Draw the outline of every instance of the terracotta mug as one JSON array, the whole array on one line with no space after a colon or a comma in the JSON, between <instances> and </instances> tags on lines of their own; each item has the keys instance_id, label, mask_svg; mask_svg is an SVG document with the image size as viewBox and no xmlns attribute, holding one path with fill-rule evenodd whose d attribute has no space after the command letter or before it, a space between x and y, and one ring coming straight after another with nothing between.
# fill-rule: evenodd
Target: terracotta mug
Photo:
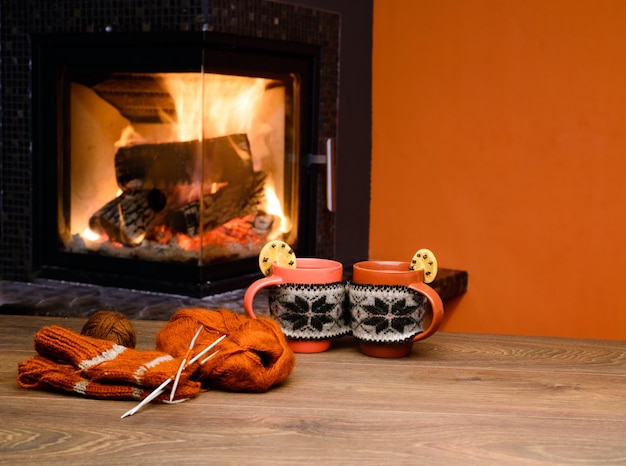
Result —
<instances>
[{"instance_id":1,"label":"terracotta mug","mask_svg":"<svg viewBox=\"0 0 626 466\"><path fill-rule=\"evenodd\" d=\"M244 308L249 317L256 318L253 306L255 296L261 289L268 288L270 314L280 325L292 350L301 353L313 353L325 351L330 347L332 339L349 334L351 330L349 320L344 308L345 294L345 284L343 280L343 267L341 263L333 260L312 258L298 258L296 268L291 268L273 264L271 275L260 279L250 285L244 295Z\"/></svg>"},{"instance_id":2,"label":"terracotta mug","mask_svg":"<svg viewBox=\"0 0 626 466\"><path fill-rule=\"evenodd\" d=\"M347 287L348 303L351 319L352 333L359 343L359 348L362 353L375 357L392 358L409 356L414 342L425 339L435 333L441 323L443 316L443 304L437 292L424 282L423 270L409 270L409 262L387 261L364 261L353 264L353 278ZM423 326L428 302L432 311L432 319L425 330Z\"/></svg>"}]
</instances>

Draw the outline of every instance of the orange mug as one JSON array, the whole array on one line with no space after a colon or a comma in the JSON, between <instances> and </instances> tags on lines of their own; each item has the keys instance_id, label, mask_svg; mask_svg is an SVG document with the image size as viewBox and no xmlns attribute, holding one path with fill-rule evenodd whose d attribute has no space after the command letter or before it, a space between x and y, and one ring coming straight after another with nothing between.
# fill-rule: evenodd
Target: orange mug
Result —
<instances>
[{"instance_id":1,"label":"orange mug","mask_svg":"<svg viewBox=\"0 0 626 466\"><path fill-rule=\"evenodd\" d=\"M280 325L292 350L301 353L313 353L325 351L330 347L332 339L349 334L351 330L348 317L344 311L345 287L343 280L343 267L341 263L333 260L313 258L298 258L294 269L276 264L272 265L272 274L256 281L249 286L244 295L244 310L251 318L257 318L253 309L255 295L264 288L268 288L270 314Z\"/></svg>"},{"instance_id":2,"label":"orange mug","mask_svg":"<svg viewBox=\"0 0 626 466\"><path fill-rule=\"evenodd\" d=\"M365 354L373 357L394 358L407 356L411 353L413 343L426 338L435 333L443 320L443 303L437 292L424 282L423 270L409 270L410 262L388 261L364 261L353 264L353 277L347 288L352 333L358 342L360 351ZM432 318L427 328L423 329L424 318L428 308L427 301L432 311Z\"/></svg>"}]
</instances>

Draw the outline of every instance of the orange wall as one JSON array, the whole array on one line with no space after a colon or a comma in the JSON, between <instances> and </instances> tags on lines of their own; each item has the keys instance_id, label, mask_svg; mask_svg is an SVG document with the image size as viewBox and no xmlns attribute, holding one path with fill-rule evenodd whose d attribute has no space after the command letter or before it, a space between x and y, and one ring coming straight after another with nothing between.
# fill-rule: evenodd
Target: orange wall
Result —
<instances>
[{"instance_id":1,"label":"orange wall","mask_svg":"<svg viewBox=\"0 0 626 466\"><path fill-rule=\"evenodd\" d=\"M469 271L469 291L446 309L445 331L626 339L626 3L622 0L374 0L373 103L373 141L370 258L408 260L419 247L428 247L435 252L442 267Z\"/></svg>"}]
</instances>

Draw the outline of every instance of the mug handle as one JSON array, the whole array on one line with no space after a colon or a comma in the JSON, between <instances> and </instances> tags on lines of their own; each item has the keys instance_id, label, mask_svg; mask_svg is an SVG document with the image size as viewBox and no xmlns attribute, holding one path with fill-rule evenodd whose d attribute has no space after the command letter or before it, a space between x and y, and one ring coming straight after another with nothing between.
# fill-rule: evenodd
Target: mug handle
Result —
<instances>
[{"instance_id":1,"label":"mug handle","mask_svg":"<svg viewBox=\"0 0 626 466\"><path fill-rule=\"evenodd\" d=\"M408 287L425 296L431 304L432 314L432 319L428 328L413 338L413 342L427 338L436 332L443 319L443 303L437 292L429 286L421 282L408 285Z\"/></svg>"},{"instance_id":2,"label":"mug handle","mask_svg":"<svg viewBox=\"0 0 626 466\"><path fill-rule=\"evenodd\" d=\"M271 275L255 281L249 286L244 295L243 305L244 309L248 316L254 319L257 318L253 310L253 306L254 298L261 289L266 287L278 285L282 283L283 281L282 277L275 275Z\"/></svg>"}]
</instances>

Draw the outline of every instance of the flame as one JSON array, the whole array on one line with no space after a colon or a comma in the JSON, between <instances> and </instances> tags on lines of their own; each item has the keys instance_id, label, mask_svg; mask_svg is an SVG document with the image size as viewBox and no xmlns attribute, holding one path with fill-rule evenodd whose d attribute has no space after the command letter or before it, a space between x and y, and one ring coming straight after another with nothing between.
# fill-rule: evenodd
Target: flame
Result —
<instances>
[{"instance_id":1,"label":"flame","mask_svg":"<svg viewBox=\"0 0 626 466\"><path fill-rule=\"evenodd\" d=\"M288 233L291 229L291 221L284 215L281 203L274 188L273 183L268 181L265 185L264 189L264 193L266 201L265 212L276 217L280 220L278 230L281 234Z\"/></svg>"},{"instance_id":2,"label":"flame","mask_svg":"<svg viewBox=\"0 0 626 466\"><path fill-rule=\"evenodd\" d=\"M260 131L259 122L255 117L263 103L263 97L270 80L262 78L216 74L184 73L166 73L158 75L164 87L175 100L176 122L163 113L162 118L167 120L172 130L171 137L178 141L217 137L239 133L251 134L255 131ZM266 205L262 209L280 219L280 233L290 232L291 226L290 221L285 215L280 201L273 183L267 182L265 186ZM207 187L209 193L217 192L222 187L214 184ZM253 146L253 158L255 157Z\"/></svg>"},{"instance_id":3,"label":"flame","mask_svg":"<svg viewBox=\"0 0 626 466\"><path fill-rule=\"evenodd\" d=\"M270 180L272 176L279 180L283 178L284 142L284 115L285 96L279 87L269 86L274 80L252 77L193 72L189 73L160 73L154 75L173 99L174 111L160 111L161 123L143 123L129 124L124 128L114 146L118 148L135 144L180 142L213 138L241 133L247 134L251 145L254 169L271 173L264 187L265 202L258 210L274 217L275 221L271 234L277 236L290 232L292 227L290 219L285 214L279 197L283 190L280 184L276 187ZM177 205L195 201L200 198L202 192L214 193L223 187L220 182L209 186L181 187L171 193L168 201ZM209 239L217 244L220 236L213 231L210 237L204 238L191 237L181 234L176 234L179 246L188 250L196 250ZM165 229L153 231L151 240L166 245L172 238L173 233ZM87 228L80 235L86 242L99 243L109 240L106 235L99 235ZM231 235L234 230L249 243L251 236L242 234L250 225L244 221L240 224L230 223L226 229ZM100 202L94 202L98 206L104 204L110 197ZM95 208L86 213L86 219L94 212ZM144 241L142 237L133 242L138 244Z\"/></svg>"},{"instance_id":4,"label":"flame","mask_svg":"<svg viewBox=\"0 0 626 466\"><path fill-rule=\"evenodd\" d=\"M253 129L254 118L268 83L268 79L216 74L184 73L168 73L159 75L165 88L174 100L176 115L175 122L163 112L160 117L171 124L173 140L180 141L199 140L237 133L248 133Z\"/></svg>"},{"instance_id":5,"label":"flame","mask_svg":"<svg viewBox=\"0 0 626 466\"><path fill-rule=\"evenodd\" d=\"M102 239L101 235L95 232L89 228L86 228L82 233L82 237L87 240L94 242L98 241L102 241Z\"/></svg>"},{"instance_id":6,"label":"flame","mask_svg":"<svg viewBox=\"0 0 626 466\"><path fill-rule=\"evenodd\" d=\"M201 126L203 111L202 98L201 75L198 73L173 73L159 75L165 88L174 100L176 120L169 118L164 112L160 115L164 121L169 121L172 129L172 137L177 141L202 140L202 124Z\"/></svg>"},{"instance_id":7,"label":"flame","mask_svg":"<svg viewBox=\"0 0 626 466\"><path fill-rule=\"evenodd\" d=\"M119 140L114 143L114 147L117 149L139 143L145 142L145 138L138 133L131 124L123 129L122 133Z\"/></svg>"},{"instance_id":8,"label":"flame","mask_svg":"<svg viewBox=\"0 0 626 466\"><path fill-rule=\"evenodd\" d=\"M88 227L83 230L81 236L85 246L87 249L96 250L100 247L101 244L108 240L106 233L102 235L95 232Z\"/></svg>"}]
</instances>

